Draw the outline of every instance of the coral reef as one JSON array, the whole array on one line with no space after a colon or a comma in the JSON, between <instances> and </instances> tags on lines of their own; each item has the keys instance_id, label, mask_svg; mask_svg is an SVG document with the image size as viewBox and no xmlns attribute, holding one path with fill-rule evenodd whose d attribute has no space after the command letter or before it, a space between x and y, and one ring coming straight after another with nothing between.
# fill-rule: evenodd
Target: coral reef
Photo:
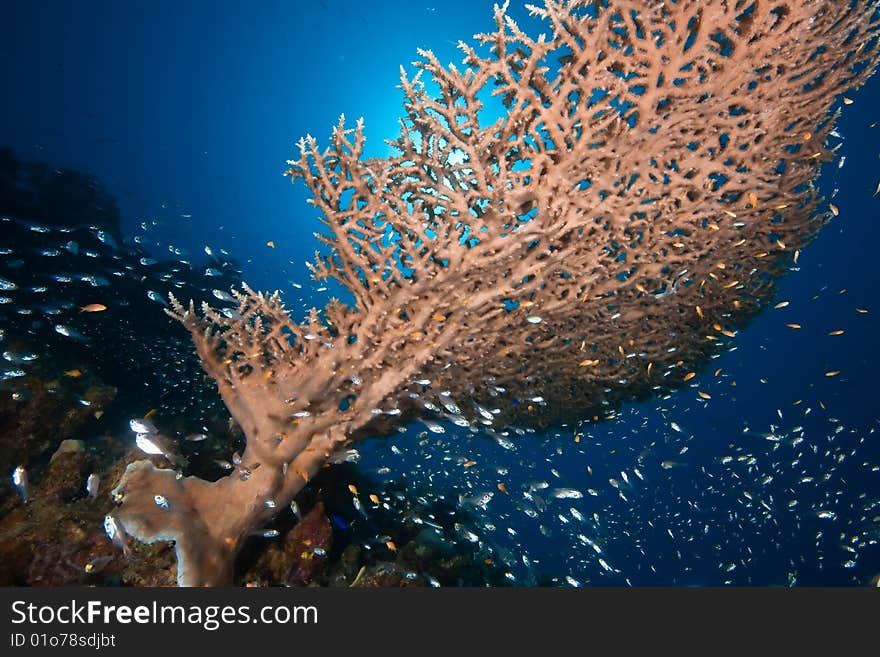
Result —
<instances>
[{"instance_id":1,"label":"coral reef","mask_svg":"<svg viewBox=\"0 0 880 657\"><path fill-rule=\"evenodd\" d=\"M364 159L364 126L338 123L326 149L310 136L302 140L287 175L306 184L328 233L311 267L317 279L334 278L354 296L354 307L335 300L298 323L288 315L278 294L262 295L244 286L233 313L173 301L169 313L188 328L203 366L247 438L241 468L214 483L139 461L129 465L114 491L122 503L115 513L127 531L144 542L175 541L180 585L215 585L233 582L233 563L242 545L298 493L339 450L415 416L440 415L489 429L510 421L537 426L602 414L620 402L673 387L728 340L770 298L777 278L824 224L813 182L832 153L826 145L838 95L860 86L876 67L878 23L870 3L795 1L779 6L717 2L548 2L530 11L547 21L551 37L531 38L498 6L495 32L476 36L479 46L462 45L465 68L443 67L431 51L422 51L415 77L402 73L405 112L394 156ZM489 125L481 118L491 96L504 106L504 116ZM375 570L369 581L399 581L397 567ZM424 76L440 91L431 96Z\"/></svg>"},{"instance_id":2,"label":"coral reef","mask_svg":"<svg viewBox=\"0 0 880 657\"><path fill-rule=\"evenodd\" d=\"M23 381L16 383L16 393L0 396L0 436L14 436L15 440L0 440L0 472L11 472L16 465L38 466L66 440L100 416L116 394L115 388L98 384L89 385L81 391L72 388L72 384L56 381L43 381L34 377L26 377ZM10 499L19 496L12 488L11 482L5 477L0 490L0 510L6 508ZM74 396L88 403L71 403Z\"/></svg>"},{"instance_id":3,"label":"coral reef","mask_svg":"<svg viewBox=\"0 0 880 657\"><path fill-rule=\"evenodd\" d=\"M92 499L85 491L86 477L98 463L80 440L65 440L53 454L46 468L32 487L30 500L18 505L0 519L0 584L37 586L96 585L169 586L176 582L173 550L167 545L152 546L133 544L129 554L125 555L109 541L102 527L102 519L113 507L109 494L110 485L120 473L124 460L102 474L103 485ZM135 456L130 454L126 457L130 462Z\"/></svg>"}]
</instances>

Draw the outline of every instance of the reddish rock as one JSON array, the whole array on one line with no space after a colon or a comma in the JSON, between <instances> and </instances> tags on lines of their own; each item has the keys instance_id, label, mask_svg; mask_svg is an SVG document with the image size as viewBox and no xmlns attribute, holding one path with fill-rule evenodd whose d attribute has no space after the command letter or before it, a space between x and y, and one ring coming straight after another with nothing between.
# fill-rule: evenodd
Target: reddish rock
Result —
<instances>
[{"instance_id":1,"label":"reddish rock","mask_svg":"<svg viewBox=\"0 0 880 657\"><path fill-rule=\"evenodd\" d=\"M294 586L301 586L311 583L327 561L327 557L332 545L332 531L331 524L325 513L323 504L319 501L285 537L284 546L284 552L291 557L291 565L286 578L287 583Z\"/></svg>"},{"instance_id":2,"label":"reddish rock","mask_svg":"<svg viewBox=\"0 0 880 657\"><path fill-rule=\"evenodd\" d=\"M314 585L322 574L332 545L332 528L322 503L318 502L302 519L279 540L254 538L252 547L257 556L249 566L245 565L242 573L237 580L239 584L246 586L266 586L286 584L293 586Z\"/></svg>"}]
</instances>

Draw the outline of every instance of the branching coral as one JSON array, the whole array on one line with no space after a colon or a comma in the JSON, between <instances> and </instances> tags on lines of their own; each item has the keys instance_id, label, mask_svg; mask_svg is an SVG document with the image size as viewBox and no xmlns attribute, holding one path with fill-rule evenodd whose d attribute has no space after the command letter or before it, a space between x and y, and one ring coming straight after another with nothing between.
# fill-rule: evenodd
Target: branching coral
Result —
<instances>
[{"instance_id":1,"label":"branching coral","mask_svg":"<svg viewBox=\"0 0 880 657\"><path fill-rule=\"evenodd\" d=\"M306 136L287 173L306 184L328 233L312 267L317 278L334 278L352 293L354 307L335 301L297 325L276 295L236 292L238 308L224 316L205 306L200 314L174 300L172 314L189 329L206 372L216 380L223 401L248 438L241 468L213 484L140 462L131 465L118 485L119 517L127 531L144 541L176 540L181 585L228 584L240 544L296 494L334 452L416 414L434 411L486 427L512 421L539 425L595 415L621 401L677 385L770 297L774 281L824 223L813 182L832 153L826 144L837 96L860 85L876 69L878 21L873 3L792 1L549 2L529 10L549 23L550 36L530 37L498 6L495 32L476 36L479 46L462 45L465 69L441 66L431 51L422 51L414 78L402 72L405 111L393 157L365 159L363 124L335 126L328 149ZM493 124L484 119L490 96L505 110Z\"/></svg>"}]
</instances>

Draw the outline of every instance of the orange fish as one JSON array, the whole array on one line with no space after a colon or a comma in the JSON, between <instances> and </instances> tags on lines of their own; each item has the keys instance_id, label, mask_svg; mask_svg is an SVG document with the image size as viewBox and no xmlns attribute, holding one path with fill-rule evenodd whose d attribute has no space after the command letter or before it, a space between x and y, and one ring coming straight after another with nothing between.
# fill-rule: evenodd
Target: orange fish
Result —
<instances>
[{"instance_id":1,"label":"orange fish","mask_svg":"<svg viewBox=\"0 0 880 657\"><path fill-rule=\"evenodd\" d=\"M100 312L106 310L108 306L98 303L93 303L82 307L80 309L81 312Z\"/></svg>"},{"instance_id":2,"label":"orange fish","mask_svg":"<svg viewBox=\"0 0 880 657\"><path fill-rule=\"evenodd\" d=\"M275 244L274 241L270 241L267 241L266 246L270 248L275 248Z\"/></svg>"},{"instance_id":3,"label":"orange fish","mask_svg":"<svg viewBox=\"0 0 880 657\"><path fill-rule=\"evenodd\" d=\"M67 370L63 372L64 375L73 378L77 378L81 376L82 372L78 369L70 369L72 370Z\"/></svg>"}]
</instances>

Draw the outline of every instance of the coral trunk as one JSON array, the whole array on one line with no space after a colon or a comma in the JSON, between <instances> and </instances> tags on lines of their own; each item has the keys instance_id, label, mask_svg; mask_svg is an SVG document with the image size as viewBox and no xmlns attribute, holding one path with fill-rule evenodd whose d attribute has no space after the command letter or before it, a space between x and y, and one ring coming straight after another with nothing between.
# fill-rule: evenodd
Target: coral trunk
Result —
<instances>
[{"instance_id":1,"label":"coral trunk","mask_svg":"<svg viewBox=\"0 0 880 657\"><path fill-rule=\"evenodd\" d=\"M195 477L184 477L174 470L155 467L150 461L142 460L129 465L112 494L123 502L115 514L128 534L146 543L157 541L175 541L178 562L178 584L182 586L215 586L232 584L235 557L245 541L276 514L278 507L288 504L324 462L323 453L308 450L295 459L289 468L258 467L250 471L241 468L224 478L211 483Z\"/></svg>"}]
</instances>

